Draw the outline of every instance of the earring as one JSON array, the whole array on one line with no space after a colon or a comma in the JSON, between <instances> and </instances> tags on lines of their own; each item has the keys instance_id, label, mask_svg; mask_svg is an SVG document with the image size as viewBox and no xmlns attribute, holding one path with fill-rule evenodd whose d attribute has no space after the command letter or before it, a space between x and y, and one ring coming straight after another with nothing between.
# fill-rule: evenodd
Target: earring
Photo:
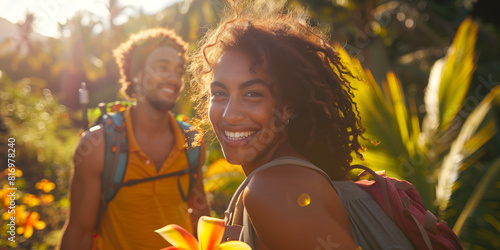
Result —
<instances>
[{"instance_id":1,"label":"earring","mask_svg":"<svg viewBox=\"0 0 500 250\"><path fill-rule=\"evenodd\" d=\"M288 125L290 121L289 122L288 112L288 108L285 104L283 111L283 113L286 118L286 120L284 120L284 124L287 125Z\"/></svg>"}]
</instances>

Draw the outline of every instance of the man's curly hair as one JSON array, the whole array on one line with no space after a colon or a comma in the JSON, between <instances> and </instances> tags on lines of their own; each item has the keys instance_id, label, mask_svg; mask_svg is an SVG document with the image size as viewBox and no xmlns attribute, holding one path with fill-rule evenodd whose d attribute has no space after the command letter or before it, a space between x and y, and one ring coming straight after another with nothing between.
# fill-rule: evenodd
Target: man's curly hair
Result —
<instances>
[{"instance_id":1,"label":"man's curly hair","mask_svg":"<svg viewBox=\"0 0 500 250\"><path fill-rule=\"evenodd\" d=\"M310 161L328 173L332 179L346 179L345 169L352 161L352 152L362 157L363 148L358 141L364 131L356 104L353 100L353 89L348 79L354 77L341 63L338 53L327 43L323 33L309 25L309 18L303 11L263 10L242 12L233 6L233 15L222 21L217 27L206 34L202 45L193 56L192 63L188 69L192 76L193 103L197 103L196 109L199 116L199 128L207 128L208 121L209 87L212 80L214 67L217 61L225 51L232 49L244 51L252 56L255 64L262 64L273 81L271 89L276 89L274 94L278 103L291 103L295 118L291 119L285 130L293 147Z\"/></svg>"},{"instance_id":2,"label":"man's curly hair","mask_svg":"<svg viewBox=\"0 0 500 250\"><path fill-rule=\"evenodd\" d=\"M169 46L178 51L184 63L184 68L186 67L187 61L186 51L188 46L186 42L171 29L163 28L154 28L139 32L130 36L129 40L123 43L112 52L114 56L120 72L120 82L122 86L121 91L128 99L135 97L135 88L133 84L133 77L142 70L144 69L146 60L149 54L155 49L162 46Z\"/></svg>"}]
</instances>

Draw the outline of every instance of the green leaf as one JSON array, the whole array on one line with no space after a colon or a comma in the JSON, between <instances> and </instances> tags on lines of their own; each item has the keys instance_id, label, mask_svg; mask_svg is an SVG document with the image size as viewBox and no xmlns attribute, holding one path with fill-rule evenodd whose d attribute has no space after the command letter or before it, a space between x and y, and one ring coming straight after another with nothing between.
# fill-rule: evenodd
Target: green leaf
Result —
<instances>
[{"instance_id":1,"label":"green leaf","mask_svg":"<svg viewBox=\"0 0 500 250\"><path fill-rule=\"evenodd\" d=\"M500 101L500 86L497 86L489 93L473 111L466 120L458 136L452 145L449 154L444 158L443 163L438 172L439 179L436 188L437 201L441 210L444 210L447 206L449 198L452 192L452 185L458 177L461 164L473 153L480 149L482 146L496 134L496 126L491 124L491 122L482 127L480 127L488 113L495 103Z\"/></svg>"},{"instance_id":2,"label":"green leaf","mask_svg":"<svg viewBox=\"0 0 500 250\"><path fill-rule=\"evenodd\" d=\"M498 158L488 169L481 180L468 200L459 217L453 228L455 234L459 235L463 227L466 220L471 216L481 200L487 191L492 182L499 181L495 178L500 171L500 158Z\"/></svg>"},{"instance_id":3,"label":"green leaf","mask_svg":"<svg viewBox=\"0 0 500 250\"><path fill-rule=\"evenodd\" d=\"M476 66L474 61L475 53L474 51L476 42L478 25L469 18L463 21L457 32L452 45L448 50L446 57L436 62L431 71L428 87L425 98L429 121L435 124L430 128L434 130L438 128L443 132L447 129L453 119L462 107L463 101L470 85L471 78Z\"/></svg>"}]
</instances>

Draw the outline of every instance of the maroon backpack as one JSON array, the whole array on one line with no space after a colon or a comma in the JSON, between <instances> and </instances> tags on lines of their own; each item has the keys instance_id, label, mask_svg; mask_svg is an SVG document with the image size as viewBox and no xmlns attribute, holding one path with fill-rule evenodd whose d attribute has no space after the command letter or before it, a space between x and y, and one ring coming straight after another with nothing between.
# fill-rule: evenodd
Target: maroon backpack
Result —
<instances>
[{"instance_id":1,"label":"maroon backpack","mask_svg":"<svg viewBox=\"0 0 500 250\"><path fill-rule=\"evenodd\" d=\"M413 185L406 181L380 175L369 168L361 165L352 165L349 170L356 169L361 169L371 174L376 180L359 180L354 182L360 187L371 195L382 208L389 217L397 224L400 229L414 245L416 249L463 249L461 244L458 238L452 230L447 226L446 222L438 219L428 210L424 206L419 194Z\"/></svg>"}]
</instances>

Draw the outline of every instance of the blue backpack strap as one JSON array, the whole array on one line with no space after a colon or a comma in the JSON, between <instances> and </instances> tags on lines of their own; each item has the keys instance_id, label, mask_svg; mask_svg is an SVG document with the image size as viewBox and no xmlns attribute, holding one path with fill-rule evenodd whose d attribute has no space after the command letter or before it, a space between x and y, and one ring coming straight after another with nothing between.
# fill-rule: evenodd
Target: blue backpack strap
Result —
<instances>
[{"instance_id":1,"label":"blue backpack strap","mask_svg":"<svg viewBox=\"0 0 500 250\"><path fill-rule=\"evenodd\" d=\"M190 180L189 181L189 185L187 194L184 192L180 183L180 178L178 177L177 183L180 194L183 200L187 202L191 194L192 188L198 177L198 169L200 162L200 146L193 147L193 143L195 139L197 133L195 130L191 130L191 126L187 123L182 121L177 121L181 130L183 134L187 140L187 146L185 150L188 162L189 176Z\"/></svg>"},{"instance_id":2,"label":"blue backpack strap","mask_svg":"<svg viewBox=\"0 0 500 250\"><path fill-rule=\"evenodd\" d=\"M123 112L116 112L118 113L104 114L102 117L105 135L105 157L103 170L101 178L101 188L100 207L96 227L97 228L110 200L112 200L118 191L123 180L127 165L128 157L128 144L126 126L124 120Z\"/></svg>"}]
</instances>

